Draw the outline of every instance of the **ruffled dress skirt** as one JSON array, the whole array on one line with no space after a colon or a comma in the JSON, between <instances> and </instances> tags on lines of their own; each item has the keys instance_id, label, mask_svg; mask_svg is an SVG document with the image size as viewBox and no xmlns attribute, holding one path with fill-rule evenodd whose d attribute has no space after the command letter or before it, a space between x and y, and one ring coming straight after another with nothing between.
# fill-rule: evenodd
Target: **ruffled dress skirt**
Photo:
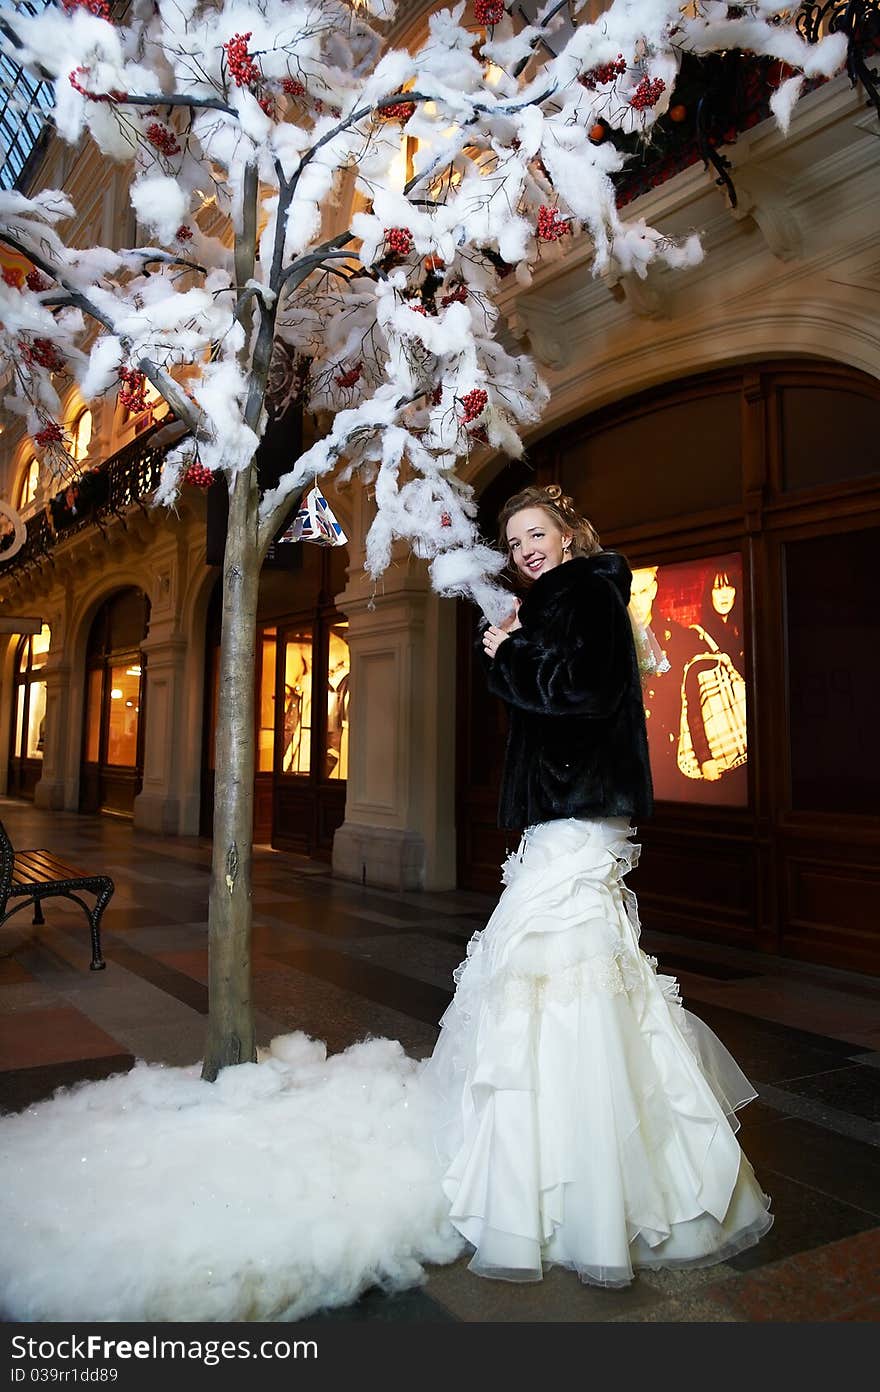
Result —
<instances>
[{"instance_id":1,"label":"ruffled dress skirt","mask_svg":"<svg viewBox=\"0 0 880 1392\"><path fill-rule=\"evenodd\" d=\"M530 828L504 867L505 890L487 927L472 938L424 1080L431 1097L451 1221L475 1251L469 1267L480 1275L520 1281L540 1281L545 1265L572 1267L585 1282L614 1287L628 1284L637 1268L702 1266L718 1262L757 1242L772 1224L768 1202L736 1140L736 1110L757 1094L714 1033L681 1006L676 979L658 974L656 962L640 949L636 898L622 880L639 856L626 819L560 819Z\"/></svg>"}]
</instances>

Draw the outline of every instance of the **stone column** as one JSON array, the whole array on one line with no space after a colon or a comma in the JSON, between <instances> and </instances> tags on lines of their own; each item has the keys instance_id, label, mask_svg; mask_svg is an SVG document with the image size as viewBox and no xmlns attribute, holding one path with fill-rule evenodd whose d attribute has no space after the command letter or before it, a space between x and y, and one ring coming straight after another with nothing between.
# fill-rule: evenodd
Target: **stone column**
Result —
<instances>
[{"instance_id":1,"label":"stone column","mask_svg":"<svg viewBox=\"0 0 880 1392\"><path fill-rule=\"evenodd\" d=\"M60 810L66 807L66 760L71 734L71 668L62 652L50 653L42 676L46 683L46 708L42 773L34 791L35 806L49 810Z\"/></svg>"},{"instance_id":2,"label":"stone column","mask_svg":"<svg viewBox=\"0 0 880 1392\"><path fill-rule=\"evenodd\" d=\"M187 644L185 637L168 625L151 623L149 636L141 646L146 659L146 674L143 787L134 804L134 825L156 832L174 835L179 834L183 794L182 778L184 763L181 746L184 725L185 693L184 673Z\"/></svg>"},{"instance_id":3,"label":"stone column","mask_svg":"<svg viewBox=\"0 0 880 1392\"><path fill-rule=\"evenodd\" d=\"M349 764L345 821L334 838L333 867L335 875L371 885L401 889L453 889L456 881L454 806L455 776L455 605L432 594L425 563L401 555L376 587L363 572L362 545L369 519L363 493L356 505L358 537L352 538L348 586L337 598L338 607L348 617L351 664L349 718Z\"/></svg>"}]
</instances>

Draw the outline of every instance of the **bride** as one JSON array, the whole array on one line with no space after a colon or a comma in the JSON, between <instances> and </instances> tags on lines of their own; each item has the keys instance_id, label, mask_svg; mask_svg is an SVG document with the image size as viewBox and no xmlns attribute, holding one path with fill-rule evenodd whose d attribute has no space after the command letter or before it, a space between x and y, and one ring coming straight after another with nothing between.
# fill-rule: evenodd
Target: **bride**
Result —
<instances>
[{"instance_id":1,"label":"bride","mask_svg":"<svg viewBox=\"0 0 880 1392\"><path fill-rule=\"evenodd\" d=\"M451 1221L475 1251L469 1267L481 1275L521 1281L541 1280L544 1265L573 1267L584 1281L609 1287L629 1284L635 1268L697 1266L719 1262L759 1240L772 1224L768 1202L735 1138L736 1109L757 1095L716 1035L680 1005L677 983L640 950L636 900L622 880L638 859L630 822L651 813L651 781L637 658L627 611L631 574L622 556L601 550L595 531L556 486L527 488L510 499L499 516L500 539L527 591L506 622L483 633L490 689L508 704L510 728L499 813L502 826L528 828L503 870L505 889L488 926L472 938L424 1080L431 1096Z\"/></svg>"}]
</instances>

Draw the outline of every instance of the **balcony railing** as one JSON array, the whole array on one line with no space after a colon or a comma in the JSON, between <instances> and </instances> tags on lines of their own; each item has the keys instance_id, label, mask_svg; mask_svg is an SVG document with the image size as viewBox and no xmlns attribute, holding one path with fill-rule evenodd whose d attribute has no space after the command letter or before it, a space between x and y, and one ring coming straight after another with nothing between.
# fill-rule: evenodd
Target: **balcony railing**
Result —
<instances>
[{"instance_id":1,"label":"balcony railing","mask_svg":"<svg viewBox=\"0 0 880 1392\"><path fill-rule=\"evenodd\" d=\"M57 545L87 527L97 527L102 530L113 517L121 518L132 505L144 506L144 502L157 488L165 455L171 443L156 443L156 435L165 421L138 437L114 455L68 484L53 497L44 509L33 516L26 523L27 538L21 549L5 563L0 553L0 579L20 570L52 560L52 552Z\"/></svg>"}]
</instances>

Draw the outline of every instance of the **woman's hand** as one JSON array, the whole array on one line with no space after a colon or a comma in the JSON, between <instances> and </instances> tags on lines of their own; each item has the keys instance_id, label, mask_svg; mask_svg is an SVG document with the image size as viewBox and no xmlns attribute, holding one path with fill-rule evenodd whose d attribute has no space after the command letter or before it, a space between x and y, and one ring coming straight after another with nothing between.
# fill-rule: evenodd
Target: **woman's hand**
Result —
<instances>
[{"instance_id":1,"label":"woman's hand","mask_svg":"<svg viewBox=\"0 0 880 1392\"><path fill-rule=\"evenodd\" d=\"M482 638L484 650L490 659L494 659L498 648L502 642L508 640L509 634L502 626L490 626L484 630Z\"/></svg>"},{"instance_id":2,"label":"woman's hand","mask_svg":"<svg viewBox=\"0 0 880 1392\"><path fill-rule=\"evenodd\" d=\"M511 633L522 628L518 615L521 601L517 598L514 601L514 606L511 612L507 617L498 627L506 633Z\"/></svg>"}]
</instances>

